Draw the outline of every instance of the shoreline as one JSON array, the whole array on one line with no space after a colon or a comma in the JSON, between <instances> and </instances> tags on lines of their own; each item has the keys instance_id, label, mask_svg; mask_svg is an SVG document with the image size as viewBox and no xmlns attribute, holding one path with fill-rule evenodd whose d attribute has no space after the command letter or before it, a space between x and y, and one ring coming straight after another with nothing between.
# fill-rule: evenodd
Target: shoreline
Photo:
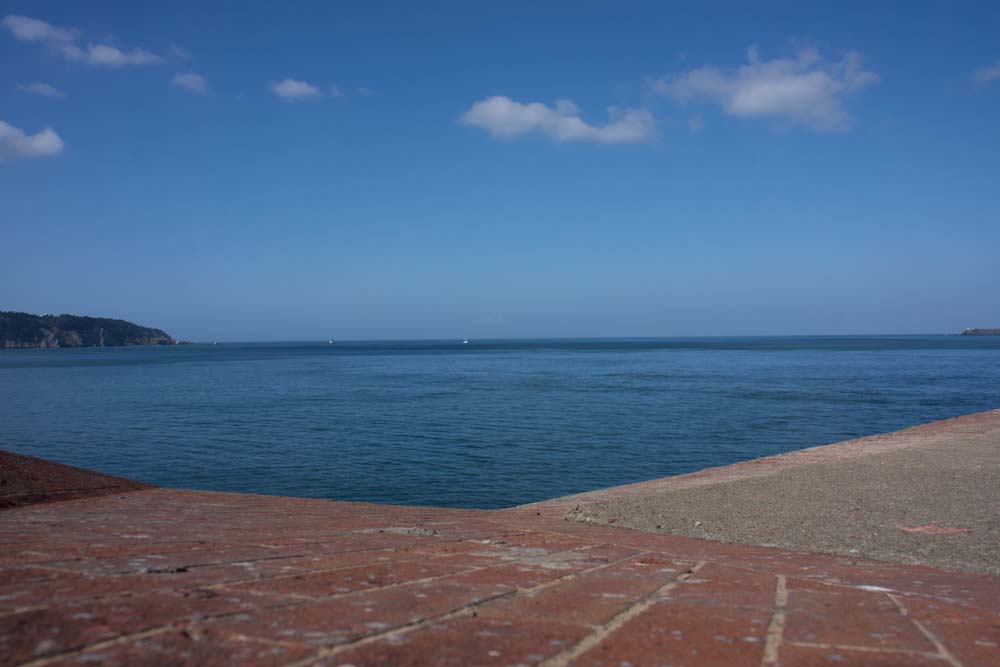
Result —
<instances>
[{"instance_id":1,"label":"shoreline","mask_svg":"<svg viewBox=\"0 0 1000 667\"><path fill-rule=\"evenodd\" d=\"M453 511L543 516L568 521L732 543L790 548L816 553L862 557L889 562L927 565L1000 576L1000 526L994 526L991 517L1000 516L1000 408L916 425L898 430L670 476L599 489L501 509L457 509ZM161 488L157 486L0 449L0 510ZM329 499L191 490L184 493L206 493L240 497L343 502ZM347 504L388 508L409 506L360 502ZM965 445L966 460L961 460L950 450ZM975 445L975 457L968 459L970 442ZM429 510L442 509L434 506L411 506ZM944 468L952 478L940 480Z\"/></svg>"}]
</instances>

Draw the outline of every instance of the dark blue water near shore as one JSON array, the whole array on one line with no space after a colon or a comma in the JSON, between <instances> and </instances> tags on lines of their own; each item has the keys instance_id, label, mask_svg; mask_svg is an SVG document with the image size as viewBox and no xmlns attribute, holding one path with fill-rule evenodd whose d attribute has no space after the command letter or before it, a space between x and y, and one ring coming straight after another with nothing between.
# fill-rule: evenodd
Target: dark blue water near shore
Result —
<instances>
[{"instance_id":1,"label":"dark blue water near shore","mask_svg":"<svg viewBox=\"0 0 1000 667\"><path fill-rule=\"evenodd\" d=\"M479 341L338 343L234 344L171 347L0 351L0 447L167 486L383 502L474 507L502 507L608 486L675 474L896 429L923 422L1000 407L1000 337L906 336L898 337L834 337Z\"/></svg>"}]
</instances>

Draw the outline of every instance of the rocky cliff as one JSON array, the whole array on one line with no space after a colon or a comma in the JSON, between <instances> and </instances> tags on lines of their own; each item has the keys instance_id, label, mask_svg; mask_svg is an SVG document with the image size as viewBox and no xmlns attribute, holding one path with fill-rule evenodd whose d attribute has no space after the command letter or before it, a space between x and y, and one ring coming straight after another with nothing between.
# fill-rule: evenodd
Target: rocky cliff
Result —
<instances>
[{"instance_id":1,"label":"rocky cliff","mask_svg":"<svg viewBox=\"0 0 1000 667\"><path fill-rule=\"evenodd\" d=\"M45 315L39 316L26 313L0 311L0 348L47 348L92 346L171 345L179 343L162 330L140 326L124 320L66 315Z\"/></svg>"}]
</instances>

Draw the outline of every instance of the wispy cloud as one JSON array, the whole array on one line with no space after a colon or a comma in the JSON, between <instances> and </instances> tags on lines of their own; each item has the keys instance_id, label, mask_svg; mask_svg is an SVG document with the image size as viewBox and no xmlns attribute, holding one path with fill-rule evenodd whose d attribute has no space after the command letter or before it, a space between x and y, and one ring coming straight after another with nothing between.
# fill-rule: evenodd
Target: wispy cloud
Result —
<instances>
[{"instance_id":1,"label":"wispy cloud","mask_svg":"<svg viewBox=\"0 0 1000 667\"><path fill-rule=\"evenodd\" d=\"M33 82L31 83L18 85L17 90L21 91L53 98L64 98L65 94L53 86L43 82Z\"/></svg>"},{"instance_id":2,"label":"wispy cloud","mask_svg":"<svg viewBox=\"0 0 1000 667\"><path fill-rule=\"evenodd\" d=\"M609 122L601 127L589 124L580 117L581 111L573 102L566 100L557 101L554 108L538 102L521 103L504 96L495 96L474 103L459 119L462 124L482 128L495 137L509 140L530 133L539 133L559 142L572 141L590 141L606 144L639 143L653 140L656 135L654 119L651 113L644 109L609 109Z\"/></svg>"},{"instance_id":3,"label":"wispy cloud","mask_svg":"<svg viewBox=\"0 0 1000 667\"><path fill-rule=\"evenodd\" d=\"M199 94L206 94L208 90L206 79L201 75L194 73L178 73L173 76L170 82L170 86L176 88Z\"/></svg>"},{"instance_id":4,"label":"wispy cloud","mask_svg":"<svg viewBox=\"0 0 1000 667\"><path fill-rule=\"evenodd\" d=\"M839 61L826 60L816 49L800 49L794 58L778 59L767 61L761 59L755 46L747 51L747 64L732 69L708 65L658 79L653 85L654 92L681 102L703 100L717 104L729 115L744 117L767 117L784 119L794 124L822 130L845 129L850 126L849 116L844 107L844 99L877 82L878 74L863 69L860 54L850 51Z\"/></svg>"},{"instance_id":5,"label":"wispy cloud","mask_svg":"<svg viewBox=\"0 0 1000 667\"><path fill-rule=\"evenodd\" d=\"M79 44L81 33L77 28L55 26L39 19L17 15L8 15L0 22L14 38L26 42L40 43L49 51L70 61L94 66L119 67L155 64L163 61L162 57L145 49L137 48L126 50L108 44L91 42L84 45Z\"/></svg>"},{"instance_id":6,"label":"wispy cloud","mask_svg":"<svg viewBox=\"0 0 1000 667\"><path fill-rule=\"evenodd\" d=\"M271 83L269 88L272 93L281 98L289 101L314 99L322 96L321 89L304 81L289 78L280 81Z\"/></svg>"},{"instance_id":7,"label":"wispy cloud","mask_svg":"<svg viewBox=\"0 0 1000 667\"><path fill-rule=\"evenodd\" d=\"M367 87L360 87L355 90L359 95L366 96L371 96L376 94L376 91L374 89Z\"/></svg>"},{"instance_id":8,"label":"wispy cloud","mask_svg":"<svg viewBox=\"0 0 1000 667\"><path fill-rule=\"evenodd\" d=\"M980 68L974 71L973 76L973 82L975 87L980 87L992 81L1000 78L1000 61L991 66Z\"/></svg>"},{"instance_id":9,"label":"wispy cloud","mask_svg":"<svg viewBox=\"0 0 1000 667\"><path fill-rule=\"evenodd\" d=\"M181 60L190 60L192 57L190 52L186 49L176 44L171 43L167 52L169 56Z\"/></svg>"},{"instance_id":10,"label":"wispy cloud","mask_svg":"<svg viewBox=\"0 0 1000 667\"><path fill-rule=\"evenodd\" d=\"M33 135L29 135L21 129L0 120L0 160L11 159L41 157L55 155L61 152L63 148L63 143L59 136L51 128L47 128Z\"/></svg>"}]
</instances>

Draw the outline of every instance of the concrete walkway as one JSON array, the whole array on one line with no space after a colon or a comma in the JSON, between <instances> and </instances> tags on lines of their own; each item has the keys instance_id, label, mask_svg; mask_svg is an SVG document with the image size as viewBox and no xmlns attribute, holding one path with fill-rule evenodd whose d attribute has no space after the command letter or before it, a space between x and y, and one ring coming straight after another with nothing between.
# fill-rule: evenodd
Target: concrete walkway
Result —
<instances>
[{"instance_id":1,"label":"concrete walkway","mask_svg":"<svg viewBox=\"0 0 1000 667\"><path fill-rule=\"evenodd\" d=\"M649 482L601 490L541 503L535 506L579 521L737 543L766 545L1000 575L1000 409L884 434Z\"/></svg>"},{"instance_id":2,"label":"concrete walkway","mask_svg":"<svg viewBox=\"0 0 1000 667\"><path fill-rule=\"evenodd\" d=\"M126 490L104 480L80 485L87 472L5 453L0 458L8 486L29 493L11 471L28 469L40 479L76 479L76 500L25 505L0 512L0 665L312 665L334 667L373 665L714 666L901 665L1000 666L1000 580L989 576L771 547L740 545L563 520L579 499L493 512L405 507L161 489ZM967 435L986 424L973 416L950 424Z\"/></svg>"}]
</instances>

